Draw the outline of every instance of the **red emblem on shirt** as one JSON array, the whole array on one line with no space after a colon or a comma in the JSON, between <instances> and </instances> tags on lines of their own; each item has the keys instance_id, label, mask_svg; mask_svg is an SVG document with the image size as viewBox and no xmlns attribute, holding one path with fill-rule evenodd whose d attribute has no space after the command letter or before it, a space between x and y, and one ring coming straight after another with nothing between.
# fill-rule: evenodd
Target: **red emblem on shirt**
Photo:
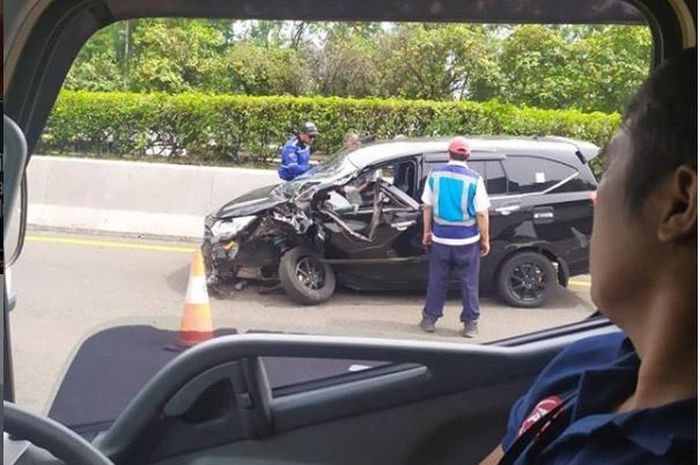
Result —
<instances>
[{"instance_id":1,"label":"red emblem on shirt","mask_svg":"<svg viewBox=\"0 0 700 465\"><path fill-rule=\"evenodd\" d=\"M526 431L541 418L547 414L562 403L562 399L557 396L551 396L542 400L537 404L535 406L529 415L521 425L520 429L518 431L518 437L522 435Z\"/></svg>"}]
</instances>

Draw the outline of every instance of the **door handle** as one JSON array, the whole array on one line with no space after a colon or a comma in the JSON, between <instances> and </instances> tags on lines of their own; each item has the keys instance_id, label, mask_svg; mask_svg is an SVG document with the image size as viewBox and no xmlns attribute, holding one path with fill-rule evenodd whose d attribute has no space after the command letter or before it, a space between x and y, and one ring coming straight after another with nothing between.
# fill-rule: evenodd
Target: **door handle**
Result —
<instances>
[{"instance_id":1,"label":"door handle","mask_svg":"<svg viewBox=\"0 0 700 465\"><path fill-rule=\"evenodd\" d=\"M522 206L515 204L517 205L508 205L500 207L495 209L495 211L502 214L503 215L508 215L514 212L519 210Z\"/></svg>"}]
</instances>

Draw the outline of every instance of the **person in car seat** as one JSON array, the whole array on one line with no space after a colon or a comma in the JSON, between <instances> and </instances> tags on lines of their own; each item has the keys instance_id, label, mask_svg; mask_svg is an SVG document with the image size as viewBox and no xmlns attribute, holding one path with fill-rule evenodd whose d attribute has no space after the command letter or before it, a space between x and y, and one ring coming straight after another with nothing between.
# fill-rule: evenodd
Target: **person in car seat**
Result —
<instances>
[{"instance_id":1,"label":"person in car seat","mask_svg":"<svg viewBox=\"0 0 700 465\"><path fill-rule=\"evenodd\" d=\"M463 327L462 335L473 338L478 332L479 304L478 293L480 256L488 255L490 247L488 227L489 223L488 210L490 204L482 176L467 167L467 161L471 153L469 141L463 137L454 137L448 147L450 160L447 165L433 171L425 184L422 199L424 206L424 230L423 245L431 245L427 293L420 326L425 332L435 332L435 322L443 315L443 309L449 285L450 277L453 272L460 284L463 308L460 317Z\"/></svg>"},{"instance_id":2,"label":"person in car seat","mask_svg":"<svg viewBox=\"0 0 700 465\"><path fill-rule=\"evenodd\" d=\"M281 150L281 162L278 171L279 176L282 180L289 181L304 173L310 169L310 147L314 142L319 133L315 124L311 122L306 122L302 126L295 136L294 136L287 141Z\"/></svg>"},{"instance_id":3,"label":"person in car seat","mask_svg":"<svg viewBox=\"0 0 700 465\"><path fill-rule=\"evenodd\" d=\"M598 186L590 251L592 298L599 310L624 331L585 339L569 346L542 371L528 392L513 405L504 439L481 465L542 464L664 464L697 463L697 218L697 53L695 48L662 64L635 95L623 118L623 124L604 150L606 169Z\"/></svg>"}]
</instances>

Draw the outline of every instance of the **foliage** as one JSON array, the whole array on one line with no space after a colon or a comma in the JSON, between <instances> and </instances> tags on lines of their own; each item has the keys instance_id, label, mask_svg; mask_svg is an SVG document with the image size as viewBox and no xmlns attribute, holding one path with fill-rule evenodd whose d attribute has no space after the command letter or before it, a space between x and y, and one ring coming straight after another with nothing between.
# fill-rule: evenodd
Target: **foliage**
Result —
<instances>
[{"instance_id":1,"label":"foliage","mask_svg":"<svg viewBox=\"0 0 700 465\"><path fill-rule=\"evenodd\" d=\"M494 52L489 46L491 40L482 26L452 25L443 26L417 25L403 25L386 35L380 43L378 62L382 63L381 87L383 96L396 96L406 98L418 98L439 100L464 99L476 99L485 100L496 96L501 79Z\"/></svg>"},{"instance_id":2,"label":"foliage","mask_svg":"<svg viewBox=\"0 0 700 465\"><path fill-rule=\"evenodd\" d=\"M39 150L45 153L69 153L84 152L132 158L139 158L154 153L173 158L178 162L233 164L248 161L259 162L271 157L276 160L279 147L301 121L301 115L316 122L321 133L314 150L321 153L330 153L340 147L344 133L351 128L381 139L388 139L400 134L407 136L449 136L457 134L557 135L589 140L602 146L619 124L619 114L587 113L571 110L563 111L516 107L493 101L482 103L467 101L438 102L423 100L325 98L272 96L264 97L210 95L195 93L169 95L161 93L144 94L113 92L62 91L43 136Z\"/></svg>"},{"instance_id":3,"label":"foliage","mask_svg":"<svg viewBox=\"0 0 700 465\"><path fill-rule=\"evenodd\" d=\"M377 95L379 86L380 70L372 56L376 48L373 43L360 37L349 35L342 35L338 31L328 40L323 48L317 52L314 58L314 80L317 85L317 90L321 95L355 97L364 97Z\"/></svg>"},{"instance_id":4,"label":"foliage","mask_svg":"<svg viewBox=\"0 0 700 465\"><path fill-rule=\"evenodd\" d=\"M621 111L629 99L648 73L651 60L651 37L647 29L636 27L601 26L591 27L573 26L558 28L547 28L540 26L529 25L517 27L504 41L500 58L500 69L508 70L500 99L508 102L545 108L576 108L586 111Z\"/></svg>"},{"instance_id":5,"label":"foliage","mask_svg":"<svg viewBox=\"0 0 700 465\"><path fill-rule=\"evenodd\" d=\"M171 19L140 19L116 23L96 33L79 54L66 81L66 88L75 90L125 91L178 93L191 91L226 94L405 98L409 99L499 101L520 105L551 109L575 108L585 111L621 111L630 95L648 73L651 54L651 38L648 28L632 26L580 25L553 26L539 25L510 26L500 25L274 21L268 20L250 21Z\"/></svg>"},{"instance_id":6,"label":"foliage","mask_svg":"<svg viewBox=\"0 0 700 465\"><path fill-rule=\"evenodd\" d=\"M141 23L133 32L134 53L141 58L131 66L130 89L143 92L183 92L210 87L214 81L212 75L225 44L225 39L221 33L201 20L184 20L178 19L158 20L148 19Z\"/></svg>"},{"instance_id":7,"label":"foliage","mask_svg":"<svg viewBox=\"0 0 700 465\"><path fill-rule=\"evenodd\" d=\"M307 72L297 50L289 48L275 48L269 49L247 42L235 43L226 53L217 70L217 83L212 85L210 90L226 93L253 95L281 95L288 94L295 95L304 94L311 84L307 78Z\"/></svg>"}]
</instances>

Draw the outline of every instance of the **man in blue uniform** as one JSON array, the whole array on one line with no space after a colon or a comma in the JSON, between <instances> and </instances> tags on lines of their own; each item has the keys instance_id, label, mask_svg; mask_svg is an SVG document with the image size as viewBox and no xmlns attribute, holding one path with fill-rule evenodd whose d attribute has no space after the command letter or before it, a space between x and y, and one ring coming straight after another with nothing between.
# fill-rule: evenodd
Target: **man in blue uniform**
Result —
<instances>
[{"instance_id":1,"label":"man in blue uniform","mask_svg":"<svg viewBox=\"0 0 700 465\"><path fill-rule=\"evenodd\" d=\"M570 465L599 464L644 465L697 463L697 334L698 316L697 293L697 54L695 48L661 65L637 93L623 118L623 124L604 150L605 171L598 186L590 251L592 297L599 310L623 331L582 340L568 347L545 368L527 393L513 405L505 437L481 465L565 464Z\"/></svg>"},{"instance_id":2,"label":"man in blue uniform","mask_svg":"<svg viewBox=\"0 0 700 465\"><path fill-rule=\"evenodd\" d=\"M490 204L482 178L478 173L468 168L467 161L471 153L470 144L465 137L454 137L448 147L450 160L447 165L433 171L427 179L422 197L424 226L423 245L431 245L427 294L420 327L427 332L435 332L435 323L442 315L451 275L459 281L462 295L462 311L460 317L463 327L462 335L473 338L478 332L479 305L478 296L480 256L485 256L490 251L488 209Z\"/></svg>"},{"instance_id":3,"label":"man in blue uniform","mask_svg":"<svg viewBox=\"0 0 700 465\"><path fill-rule=\"evenodd\" d=\"M289 181L304 173L310 169L310 148L319 134L315 124L311 122L308 122L303 124L298 133L287 141L281 150L281 162L278 171L279 176L282 180Z\"/></svg>"}]
</instances>

